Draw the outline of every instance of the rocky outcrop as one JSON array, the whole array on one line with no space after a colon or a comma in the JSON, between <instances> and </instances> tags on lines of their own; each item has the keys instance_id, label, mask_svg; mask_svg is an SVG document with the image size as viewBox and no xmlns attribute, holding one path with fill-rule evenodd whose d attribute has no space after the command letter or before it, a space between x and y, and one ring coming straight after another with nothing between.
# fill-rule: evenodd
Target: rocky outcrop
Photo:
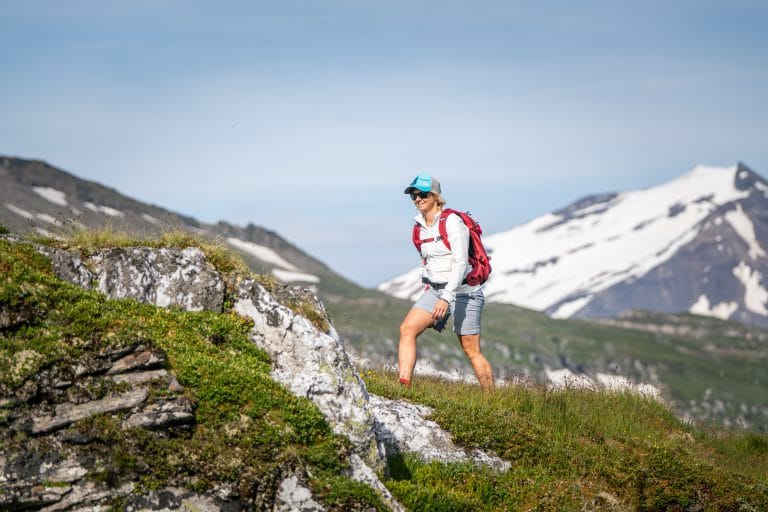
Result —
<instances>
[{"instance_id":1,"label":"rocky outcrop","mask_svg":"<svg viewBox=\"0 0 768 512\"><path fill-rule=\"evenodd\" d=\"M197 248L178 249L139 247L101 251L84 259L67 251L44 247L40 250L50 257L55 271L59 277L85 288L95 288L110 298L131 298L163 307L176 306L189 311L199 311L203 310L222 311L225 287L220 275L212 265L206 261L203 252Z\"/></svg>"},{"instance_id":2,"label":"rocky outcrop","mask_svg":"<svg viewBox=\"0 0 768 512\"><path fill-rule=\"evenodd\" d=\"M98 484L87 477L105 470L105 461L92 451L91 440L86 433L68 427L76 422L104 414L125 413L124 429L138 426L159 431L171 428L186 428L194 423L193 407L183 395L181 386L165 368L165 356L138 344L128 348L91 354L86 357L65 361L40 372L23 387L13 400L11 412L3 419L6 425L1 435L3 448L0 452L0 509L83 510L100 510L116 498L130 495L135 487L130 483L114 488ZM150 398L150 390L165 392ZM22 443L19 438L28 440Z\"/></svg>"},{"instance_id":3,"label":"rocky outcrop","mask_svg":"<svg viewBox=\"0 0 768 512\"><path fill-rule=\"evenodd\" d=\"M368 395L362 380L350 362L337 335L319 332L310 321L277 302L267 290L254 281L245 281L238 287L234 309L240 314L254 320L251 338L257 345L267 351L273 362L272 376L295 394L312 400L324 414L336 432L349 438L362 458L373 467L381 466L383 458L378 449L373 428L373 419L368 402Z\"/></svg>"}]
</instances>

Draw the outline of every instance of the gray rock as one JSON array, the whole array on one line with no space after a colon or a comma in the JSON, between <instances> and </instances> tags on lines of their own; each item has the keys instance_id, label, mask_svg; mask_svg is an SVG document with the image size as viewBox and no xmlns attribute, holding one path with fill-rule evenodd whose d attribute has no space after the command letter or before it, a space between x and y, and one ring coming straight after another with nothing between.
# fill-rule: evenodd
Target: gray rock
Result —
<instances>
[{"instance_id":1,"label":"gray rock","mask_svg":"<svg viewBox=\"0 0 768 512\"><path fill-rule=\"evenodd\" d=\"M72 487L70 492L66 493L63 498L55 503L41 509L41 512L72 511L93 511L110 510L109 504L117 497L126 496L132 492L135 484L127 483L117 488L110 488L87 481L83 481L78 485Z\"/></svg>"},{"instance_id":2,"label":"gray rock","mask_svg":"<svg viewBox=\"0 0 768 512\"><path fill-rule=\"evenodd\" d=\"M141 411L130 416L126 421L127 426L132 427L142 427L152 429L165 429L194 423L195 417L192 411L192 405L185 399L180 398L176 399L163 399L149 405Z\"/></svg>"},{"instance_id":3,"label":"gray rock","mask_svg":"<svg viewBox=\"0 0 768 512\"><path fill-rule=\"evenodd\" d=\"M172 511L187 512L235 512L241 509L236 503L227 502L217 497L207 496L174 487L168 487L143 495L130 497L125 508L126 512L168 512Z\"/></svg>"},{"instance_id":4,"label":"gray rock","mask_svg":"<svg viewBox=\"0 0 768 512\"><path fill-rule=\"evenodd\" d=\"M124 373L115 375L110 375L110 380L117 383L126 383L135 386L146 384L152 381L163 379L169 383L169 388L171 387L172 383L177 381L164 369L158 369L160 370L140 371L136 371L128 373Z\"/></svg>"},{"instance_id":5,"label":"gray rock","mask_svg":"<svg viewBox=\"0 0 768 512\"><path fill-rule=\"evenodd\" d=\"M281 482L272 512L321 512L325 510L322 506L313 499L311 490L302 484L296 476L291 476Z\"/></svg>"},{"instance_id":6,"label":"gray rock","mask_svg":"<svg viewBox=\"0 0 768 512\"><path fill-rule=\"evenodd\" d=\"M72 283L87 289L91 288L95 277L78 253L50 247L46 246L37 246L38 251L47 256L50 260L55 274L61 279Z\"/></svg>"},{"instance_id":7,"label":"gray rock","mask_svg":"<svg viewBox=\"0 0 768 512\"><path fill-rule=\"evenodd\" d=\"M281 304L259 284L253 281L243 281L236 291L235 311L254 320L251 338L259 347L267 351L273 362L272 378L283 384L295 394L309 399L314 402L325 416L336 433L346 436L352 441L355 451L372 467L383 468L383 454L379 451L373 429L373 418L368 402L368 393L362 380L352 365L338 337L318 331L309 320L298 315Z\"/></svg>"},{"instance_id":8,"label":"gray rock","mask_svg":"<svg viewBox=\"0 0 768 512\"><path fill-rule=\"evenodd\" d=\"M77 421L99 414L129 410L142 404L147 399L148 390L144 388L137 388L122 394L113 396L79 405L74 405L67 403L57 405L55 415L32 417L31 434L41 434L51 432L67 426Z\"/></svg>"},{"instance_id":9,"label":"gray rock","mask_svg":"<svg viewBox=\"0 0 768 512\"><path fill-rule=\"evenodd\" d=\"M399 400L391 400L370 394L370 402L374 414L376 435L384 445L388 456L406 452L418 454L427 461L436 461L445 463L471 461L477 464L489 466L500 471L507 471L510 467L510 463L499 458L485 453L480 450L475 450L469 453L455 445L449 433L444 430L434 421L427 419L434 411L428 407Z\"/></svg>"},{"instance_id":10,"label":"gray rock","mask_svg":"<svg viewBox=\"0 0 768 512\"><path fill-rule=\"evenodd\" d=\"M142 351L136 353L130 354L114 362L107 372L107 375L111 375L135 371L151 370L165 367L165 356L160 353L155 353L148 351Z\"/></svg>"},{"instance_id":11,"label":"gray rock","mask_svg":"<svg viewBox=\"0 0 768 512\"><path fill-rule=\"evenodd\" d=\"M63 250L40 247L39 250L51 258L54 271L60 278L86 288L95 287L110 298L129 298L163 307L177 306L190 311L210 310L222 311L224 296L224 283L215 268L207 262L201 250L197 248L178 249L139 247L99 251L83 261L78 254Z\"/></svg>"}]
</instances>

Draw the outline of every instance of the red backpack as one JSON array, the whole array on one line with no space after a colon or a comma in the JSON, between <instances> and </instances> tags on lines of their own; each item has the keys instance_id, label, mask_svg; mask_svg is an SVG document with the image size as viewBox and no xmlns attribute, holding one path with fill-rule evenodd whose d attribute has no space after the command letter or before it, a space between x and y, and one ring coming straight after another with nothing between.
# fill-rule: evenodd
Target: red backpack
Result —
<instances>
[{"instance_id":1,"label":"red backpack","mask_svg":"<svg viewBox=\"0 0 768 512\"><path fill-rule=\"evenodd\" d=\"M481 241L482 230L479 224L467 213L445 208L440 214L438 221L438 226L440 237L447 248L451 248L448 238L446 227L446 219L451 214L457 214L469 229L470 240L468 262L472 268L469 274L464 278L464 283L471 285L478 285L487 281L492 270L490 263L490 259ZM421 226L417 221L413 228L413 242L420 255L421 253L421 245L435 240L435 237L424 240L420 239Z\"/></svg>"}]
</instances>

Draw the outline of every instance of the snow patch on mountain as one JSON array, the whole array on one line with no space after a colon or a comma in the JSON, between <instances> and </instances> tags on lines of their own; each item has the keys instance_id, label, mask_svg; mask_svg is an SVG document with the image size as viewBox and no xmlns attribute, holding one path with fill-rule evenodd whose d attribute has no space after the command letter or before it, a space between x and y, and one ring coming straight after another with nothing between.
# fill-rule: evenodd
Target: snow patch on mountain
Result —
<instances>
[{"instance_id":1,"label":"snow patch on mountain","mask_svg":"<svg viewBox=\"0 0 768 512\"><path fill-rule=\"evenodd\" d=\"M17 215L29 220L34 220L36 215L14 205L9 203L5 203L6 208Z\"/></svg>"},{"instance_id":2,"label":"snow patch on mountain","mask_svg":"<svg viewBox=\"0 0 768 512\"><path fill-rule=\"evenodd\" d=\"M89 202L85 202L84 205L87 209L98 213L102 213L109 216L114 217L124 218L125 214L121 211L107 206L101 205L97 205L93 203Z\"/></svg>"},{"instance_id":3,"label":"snow patch on mountain","mask_svg":"<svg viewBox=\"0 0 768 512\"><path fill-rule=\"evenodd\" d=\"M586 306L592 300L593 296L588 294L587 296L578 298L564 303L551 313L552 318L568 318L576 312Z\"/></svg>"},{"instance_id":4,"label":"snow patch on mountain","mask_svg":"<svg viewBox=\"0 0 768 512\"><path fill-rule=\"evenodd\" d=\"M37 213L36 218L45 222L56 226L61 227L63 224L52 216L44 213Z\"/></svg>"},{"instance_id":5,"label":"snow patch on mountain","mask_svg":"<svg viewBox=\"0 0 768 512\"><path fill-rule=\"evenodd\" d=\"M309 283L320 283L320 278L314 275L306 273L277 269L272 269L272 274L284 283L298 282Z\"/></svg>"},{"instance_id":6,"label":"snow patch on mountain","mask_svg":"<svg viewBox=\"0 0 768 512\"><path fill-rule=\"evenodd\" d=\"M275 265L284 269L297 272L299 269L284 259L275 251L267 247L257 244L232 237L228 237L227 241L230 245L249 254L262 261L269 264Z\"/></svg>"},{"instance_id":7,"label":"snow patch on mountain","mask_svg":"<svg viewBox=\"0 0 768 512\"><path fill-rule=\"evenodd\" d=\"M752 268L743 261L738 266L733 269L733 273L741 282L745 287L744 302L747 309L754 313L762 315L768 315L768 309L765 308L768 301L768 292L762 285L762 274Z\"/></svg>"},{"instance_id":8,"label":"snow patch on mountain","mask_svg":"<svg viewBox=\"0 0 768 512\"><path fill-rule=\"evenodd\" d=\"M706 295L701 294L693 305L687 310L691 313L706 316L710 316L726 320L738 309L738 303L734 301L719 303L711 308L709 299Z\"/></svg>"},{"instance_id":9,"label":"snow patch on mountain","mask_svg":"<svg viewBox=\"0 0 768 512\"><path fill-rule=\"evenodd\" d=\"M143 213L142 215L141 213L141 218L150 223L156 225L161 225L161 222L157 219L149 214Z\"/></svg>"},{"instance_id":10,"label":"snow patch on mountain","mask_svg":"<svg viewBox=\"0 0 768 512\"><path fill-rule=\"evenodd\" d=\"M60 206L67 206L66 194L61 191L51 187L32 187L33 191L48 201Z\"/></svg>"},{"instance_id":11,"label":"snow patch on mountain","mask_svg":"<svg viewBox=\"0 0 768 512\"><path fill-rule=\"evenodd\" d=\"M725 219L748 245L749 249L750 258L754 259L760 256L766 256L766 253L761 246L755 234L754 224L742 209L741 205L737 203L736 209L727 212L724 216Z\"/></svg>"}]
</instances>

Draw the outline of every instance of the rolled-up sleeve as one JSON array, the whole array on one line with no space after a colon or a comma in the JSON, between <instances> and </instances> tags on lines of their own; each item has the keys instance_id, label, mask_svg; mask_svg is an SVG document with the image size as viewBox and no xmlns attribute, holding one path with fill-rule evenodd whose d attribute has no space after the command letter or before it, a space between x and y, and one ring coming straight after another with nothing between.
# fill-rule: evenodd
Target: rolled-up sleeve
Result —
<instances>
[{"instance_id":1,"label":"rolled-up sleeve","mask_svg":"<svg viewBox=\"0 0 768 512\"><path fill-rule=\"evenodd\" d=\"M440 294L440 298L446 301L450 304L454 301L458 289L461 285L466 275L468 264L469 238L469 230L458 215L452 214L446 220L446 230L451 249L451 266L450 275L447 284Z\"/></svg>"}]
</instances>

